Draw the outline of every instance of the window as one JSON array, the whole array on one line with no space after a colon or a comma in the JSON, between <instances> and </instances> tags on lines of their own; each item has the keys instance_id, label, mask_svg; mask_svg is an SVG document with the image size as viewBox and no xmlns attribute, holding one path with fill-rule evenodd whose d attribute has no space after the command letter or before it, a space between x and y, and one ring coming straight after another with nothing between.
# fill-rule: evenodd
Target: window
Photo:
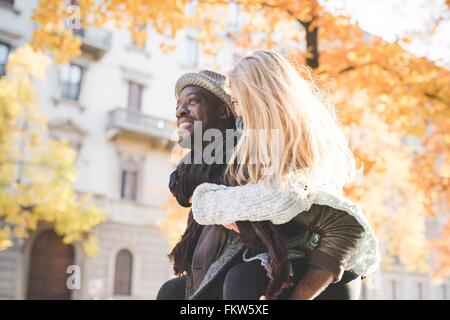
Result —
<instances>
[{"instance_id":1,"label":"window","mask_svg":"<svg viewBox=\"0 0 450 320\"><path fill-rule=\"evenodd\" d=\"M361 296L362 300L368 300L368 295L366 283L363 281L361 284Z\"/></svg>"},{"instance_id":2,"label":"window","mask_svg":"<svg viewBox=\"0 0 450 320\"><path fill-rule=\"evenodd\" d=\"M6 74L6 66L10 50L10 46L8 44L2 43L0 41L0 77Z\"/></svg>"},{"instance_id":3,"label":"window","mask_svg":"<svg viewBox=\"0 0 450 320\"><path fill-rule=\"evenodd\" d=\"M78 36L83 37L85 36L85 29L77 28L73 28L73 34Z\"/></svg>"},{"instance_id":4,"label":"window","mask_svg":"<svg viewBox=\"0 0 450 320\"><path fill-rule=\"evenodd\" d=\"M392 300L397 300L397 281L393 280L391 281L392 295Z\"/></svg>"},{"instance_id":5,"label":"window","mask_svg":"<svg viewBox=\"0 0 450 320\"><path fill-rule=\"evenodd\" d=\"M3 3L13 6L14 4L14 0L0 0L1 3Z\"/></svg>"},{"instance_id":6,"label":"window","mask_svg":"<svg viewBox=\"0 0 450 320\"><path fill-rule=\"evenodd\" d=\"M417 284L418 288L418 298L419 300L423 300L423 286L422 282L418 282Z\"/></svg>"},{"instance_id":7,"label":"window","mask_svg":"<svg viewBox=\"0 0 450 320\"><path fill-rule=\"evenodd\" d=\"M129 250L123 249L118 252L116 258L115 264L114 285L114 295L131 295L132 273L132 255Z\"/></svg>"},{"instance_id":8,"label":"window","mask_svg":"<svg viewBox=\"0 0 450 320\"><path fill-rule=\"evenodd\" d=\"M191 37L187 37L187 42L186 47L187 45L186 52L186 59L185 63L187 67L193 67L197 66L198 60L198 45L197 41L193 38Z\"/></svg>"},{"instance_id":9,"label":"window","mask_svg":"<svg viewBox=\"0 0 450 320\"><path fill-rule=\"evenodd\" d=\"M139 171L136 163L132 161L127 161L124 165L122 169L121 176L121 199L130 200L137 200L138 173Z\"/></svg>"},{"instance_id":10,"label":"window","mask_svg":"<svg viewBox=\"0 0 450 320\"><path fill-rule=\"evenodd\" d=\"M76 101L78 101L80 92L83 70L81 66L74 64L69 64L71 65L66 65L62 67L60 73L61 95L64 98Z\"/></svg>"},{"instance_id":11,"label":"window","mask_svg":"<svg viewBox=\"0 0 450 320\"><path fill-rule=\"evenodd\" d=\"M142 99L143 85L135 82L133 81L129 81L128 100L128 108L136 110L140 110L141 108Z\"/></svg>"}]
</instances>

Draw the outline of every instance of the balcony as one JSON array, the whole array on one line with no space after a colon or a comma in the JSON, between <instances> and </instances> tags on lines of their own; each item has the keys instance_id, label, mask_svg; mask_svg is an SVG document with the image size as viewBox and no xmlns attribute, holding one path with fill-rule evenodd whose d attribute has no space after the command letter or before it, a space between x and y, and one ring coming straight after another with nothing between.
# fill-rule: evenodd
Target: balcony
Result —
<instances>
[{"instance_id":1,"label":"balcony","mask_svg":"<svg viewBox=\"0 0 450 320\"><path fill-rule=\"evenodd\" d=\"M82 42L81 49L82 51L92 55L96 60L100 59L109 49L111 45L112 32L100 29L74 29L73 33L76 35L81 37Z\"/></svg>"},{"instance_id":2,"label":"balcony","mask_svg":"<svg viewBox=\"0 0 450 320\"><path fill-rule=\"evenodd\" d=\"M175 132L176 128L175 123L170 121L147 115L135 110L123 108L117 108L109 112L109 116L107 128L107 132L109 139L125 138L132 139L136 141L140 141L147 142L153 146L160 146L166 148L172 148L176 142Z\"/></svg>"}]
</instances>

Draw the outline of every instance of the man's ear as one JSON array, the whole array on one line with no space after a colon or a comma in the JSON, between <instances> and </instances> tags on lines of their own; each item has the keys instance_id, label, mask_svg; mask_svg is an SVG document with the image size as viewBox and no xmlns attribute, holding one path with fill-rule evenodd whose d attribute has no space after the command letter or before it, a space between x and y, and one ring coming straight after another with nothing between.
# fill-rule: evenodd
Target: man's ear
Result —
<instances>
[{"instance_id":1,"label":"man's ear","mask_svg":"<svg viewBox=\"0 0 450 320\"><path fill-rule=\"evenodd\" d=\"M229 118L232 117L232 113L230 109L226 104L223 104L219 106L219 119L220 119L224 120Z\"/></svg>"}]
</instances>

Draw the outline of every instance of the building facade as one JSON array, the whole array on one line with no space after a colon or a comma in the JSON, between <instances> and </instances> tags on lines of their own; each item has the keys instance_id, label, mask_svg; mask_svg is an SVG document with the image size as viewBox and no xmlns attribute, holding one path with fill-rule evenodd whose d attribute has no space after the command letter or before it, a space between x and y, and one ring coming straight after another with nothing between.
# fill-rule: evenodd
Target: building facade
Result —
<instances>
[{"instance_id":1,"label":"building facade","mask_svg":"<svg viewBox=\"0 0 450 320\"><path fill-rule=\"evenodd\" d=\"M12 248L0 254L0 299L48 298L98 299L155 299L158 288L172 273L167 257L169 245L155 224L164 216L168 193L168 176L175 166L168 160L174 143L173 139L175 114L174 83L179 75L196 67L197 48L190 46L193 55L181 57L176 54L163 55L157 45L135 48L127 30L74 30L82 36L82 55L66 65L49 65L45 81L35 83L41 105L48 116L50 134L57 139L66 139L78 151L76 163L79 174L75 186L76 192L92 194L107 216L105 221L93 231L99 240L100 254L88 259L79 245L64 245L48 225L43 225L25 241L17 241ZM6 63L9 52L29 42L33 29L30 19L31 11L38 1L0 1L0 49L2 61ZM79 286L70 291L65 282L71 274L66 272L69 265L75 266L80 277Z\"/></svg>"},{"instance_id":2,"label":"building facade","mask_svg":"<svg viewBox=\"0 0 450 320\"><path fill-rule=\"evenodd\" d=\"M157 227L157 222L164 217L168 195L167 182L174 165L169 159L174 143L174 130L175 110L174 83L182 73L200 69L211 61L202 56L195 40L195 30L186 30L176 38L177 50L167 55L159 50L158 36L152 33L144 49L135 47L127 30L105 29L98 30L75 30L82 38L82 55L63 66L52 65L48 68L46 80L35 84L41 104L48 116L51 135L58 139L67 139L78 152L77 163L79 174L75 187L79 193L91 193L107 215L106 221L93 231L99 240L100 250L98 255L87 259L79 245L64 245L48 225L41 225L27 240L17 241L11 249L0 253L0 299L155 299L159 286L173 274L167 258L169 250L167 242ZM372 285L363 287L363 299L448 299L449 282L435 287L425 275L415 274L385 268L372 279ZM0 1L0 75L4 74L4 66L11 51L29 42L34 27L30 19L31 12L37 1L18 0ZM227 68L237 55L231 43L227 43L214 62ZM67 289L68 266L75 266L71 271L80 275L79 284L72 290ZM238 15L234 6L230 12ZM229 25L235 27L234 18Z\"/></svg>"}]
</instances>

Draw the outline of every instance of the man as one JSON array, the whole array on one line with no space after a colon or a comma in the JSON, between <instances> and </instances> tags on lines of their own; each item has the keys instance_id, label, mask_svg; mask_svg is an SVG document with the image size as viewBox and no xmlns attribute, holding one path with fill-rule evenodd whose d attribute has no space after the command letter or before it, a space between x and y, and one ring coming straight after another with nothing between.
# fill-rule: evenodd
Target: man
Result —
<instances>
[{"instance_id":1,"label":"man","mask_svg":"<svg viewBox=\"0 0 450 320\"><path fill-rule=\"evenodd\" d=\"M178 277L168 281L161 287L157 299L239 299L258 298L267 286L268 281L266 271L257 261L243 263L243 245L238 233L218 225L201 226L195 222L190 211L186 231L169 256L174 264L174 270ZM176 112L180 144L190 148L191 152L183 159L171 176L169 188L181 206L190 207L190 198L198 185L205 182L224 184L224 171L230 150L226 148L224 154L215 155L216 163L204 162L204 151L212 145L216 147L227 143L220 139L204 142L202 136L208 130L215 129L224 134L226 130L235 128L235 120L230 109L230 96L224 91L225 77L212 71L204 70L197 73L188 73L179 78L176 85L177 107ZM302 297L301 292L314 291L320 278L325 273L319 270L314 273L297 272L294 276L294 283L302 284L302 288L296 287L281 298ZM318 298L325 298L350 299L346 282L353 280L352 275L346 274L341 282L329 286ZM296 270L308 269L304 259L294 261ZM295 234L302 233L292 225L276 227L283 233L290 228L294 228Z\"/></svg>"},{"instance_id":2,"label":"man","mask_svg":"<svg viewBox=\"0 0 450 320\"><path fill-rule=\"evenodd\" d=\"M203 151L210 143L202 141L203 133L210 129L216 129L223 133L227 129L235 129L235 120L229 107L230 103L229 95L224 91L225 77L215 72L205 70L197 73L189 73L184 75L177 81L176 88L177 104L176 113L179 138L179 144L192 150L179 164L176 171L172 173L169 186L180 205L190 207L189 200L196 186L204 182L222 183L225 164L204 164ZM240 258L238 254L242 250L237 234L221 226L215 225L202 227L195 222L190 211L186 230L181 240L175 247L169 256L173 262L175 273L180 276L165 283L160 290L157 299L222 299L222 285L226 271ZM195 141L196 135L194 130L200 130L200 140Z\"/></svg>"}]
</instances>

